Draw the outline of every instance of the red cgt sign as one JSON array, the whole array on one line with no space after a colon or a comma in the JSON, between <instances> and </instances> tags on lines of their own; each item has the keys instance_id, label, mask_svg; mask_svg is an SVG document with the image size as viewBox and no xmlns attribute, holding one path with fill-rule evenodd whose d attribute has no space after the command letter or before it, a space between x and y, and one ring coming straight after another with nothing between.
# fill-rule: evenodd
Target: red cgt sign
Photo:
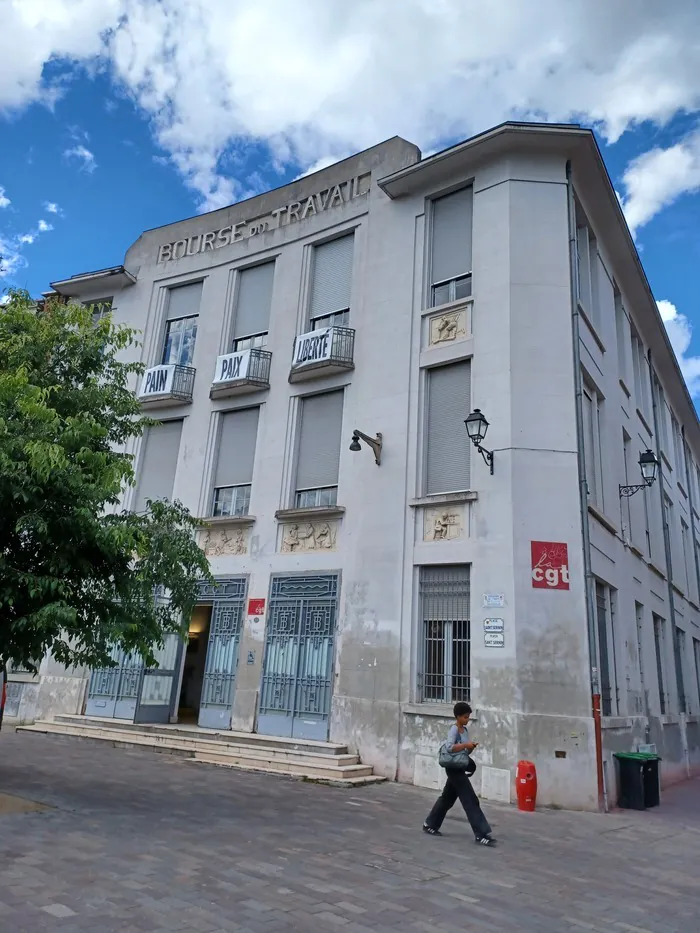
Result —
<instances>
[{"instance_id":1,"label":"red cgt sign","mask_svg":"<svg viewBox=\"0 0 700 933\"><path fill-rule=\"evenodd\" d=\"M564 543L531 541L532 588L560 590L569 590L568 544Z\"/></svg>"},{"instance_id":2,"label":"red cgt sign","mask_svg":"<svg viewBox=\"0 0 700 933\"><path fill-rule=\"evenodd\" d=\"M260 616L264 615L265 609L265 598L251 598L248 602L248 616Z\"/></svg>"}]
</instances>

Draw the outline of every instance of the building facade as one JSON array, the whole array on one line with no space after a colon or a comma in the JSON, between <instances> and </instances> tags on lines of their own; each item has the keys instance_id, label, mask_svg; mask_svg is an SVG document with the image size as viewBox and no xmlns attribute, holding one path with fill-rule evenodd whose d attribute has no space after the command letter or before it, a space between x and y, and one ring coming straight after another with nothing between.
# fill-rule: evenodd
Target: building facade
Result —
<instances>
[{"instance_id":1,"label":"building facade","mask_svg":"<svg viewBox=\"0 0 700 933\"><path fill-rule=\"evenodd\" d=\"M202 726L347 743L381 774L418 785L438 786L437 751L455 700L471 700L482 795L508 801L518 759L535 762L541 804L591 809L615 798L614 751L656 745L665 781L682 779L700 764L700 427L592 133L576 126L506 124L429 158L398 137L284 187L224 209L142 233L120 267L51 284L55 291L80 301L110 301L114 319L141 330L143 343L132 352L147 368L136 390L158 422L133 448L138 484L126 493L123 506L140 511L148 498L177 498L209 523L200 538L218 585L202 589L186 645L172 637L154 673L125 658L111 671L50 673L41 708L155 722L189 718ZM658 480L628 498L618 487L642 483L636 460L649 447L659 461ZM483 455L471 444L463 422L474 408L490 421Z\"/></svg>"}]
</instances>

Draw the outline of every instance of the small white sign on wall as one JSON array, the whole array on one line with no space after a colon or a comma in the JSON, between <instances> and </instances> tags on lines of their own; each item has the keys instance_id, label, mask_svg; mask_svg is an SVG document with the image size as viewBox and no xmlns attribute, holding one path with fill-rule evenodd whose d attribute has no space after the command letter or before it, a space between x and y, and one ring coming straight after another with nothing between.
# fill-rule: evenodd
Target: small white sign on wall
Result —
<instances>
[{"instance_id":1,"label":"small white sign on wall","mask_svg":"<svg viewBox=\"0 0 700 933\"><path fill-rule=\"evenodd\" d=\"M483 594L483 608L503 608L505 604L505 598L504 594Z\"/></svg>"},{"instance_id":2,"label":"small white sign on wall","mask_svg":"<svg viewBox=\"0 0 700 933\"><path fill-rule=\"evenodd\" d=\"M504 633L498 633L484 632L484 646L490 648L501 648L505 647L505 637Z\"/></svg>"},{"instance_id":3,"label":"small white sign on wall","mask_svg":"<svg viewBox=\"0 0 700 933\"><path fill-rule=\"evenodd\" d=\"M504 620L500 618L489 618L484 620L483 625L484 632L497 633L504 633Z\"/></svg>"}]
</instances>

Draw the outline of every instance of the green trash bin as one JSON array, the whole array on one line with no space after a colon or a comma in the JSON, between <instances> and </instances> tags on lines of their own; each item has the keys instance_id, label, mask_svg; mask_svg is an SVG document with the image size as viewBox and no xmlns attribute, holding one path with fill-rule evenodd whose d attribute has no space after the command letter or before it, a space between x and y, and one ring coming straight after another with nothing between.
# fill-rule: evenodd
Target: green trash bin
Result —
<instances>
[{"instance_id":1,"label":"green trash bin","mask_svg":"<svg viewBox=\"0 0 700 933\"><path fill-rule=\"evenodd\" d=\"M618 804L620 808L628 809L643 810L660 805L659 778L659 756L651 753L637 752L620 752L613 755L618 762L619 773L618 794Z\"/></svg>"}]
</instances>

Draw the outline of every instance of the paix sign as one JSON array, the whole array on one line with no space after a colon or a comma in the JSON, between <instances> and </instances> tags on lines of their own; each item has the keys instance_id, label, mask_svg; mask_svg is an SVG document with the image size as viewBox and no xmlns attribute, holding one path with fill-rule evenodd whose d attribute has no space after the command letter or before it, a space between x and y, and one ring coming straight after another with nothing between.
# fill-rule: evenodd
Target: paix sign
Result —
<instances>
[{"instance_id":1,"label":"paix sign","mask_svg":"<svg viewBox=\"0 0 700 933\"><path fill-rule=\"evenodd\" d=\"M532 587L536 588L556 590L569 590L568 544L564 543L532 541L531 546Z\"/></svg>"},{"instance_id":2,"label":"paix sign","mask_svg":"<svg viewBox=\"0 0 700 933\"><path fill-rule=\"evenodd\" d=\"M173 384L175 368L175 364L166 364L158 366L145 370L141 387L140 396L145 397L171 393L173 388Z\"/></svg>"},{"instance_id":3,"label":"paix sign","mask_svg":"<svg viewBox=\"0 0 700 933\"><path fill-rule=\"evenodd\" d=\"M296 336L292 366L295 369L329 360L332 354L333 336L333 328L325 328Z\"/></svg>"},{"instance_id":4,"label":"paix sign","mask_svg":"<svg viewBox=\"0 0 700 933\"><path fill-rule=\"evenodd\" d=\"M214 383L225 383L237 380L242 380L248 377L251 353L249 349L219 356L217 360Z\"/></svg>"}]
</instances>

